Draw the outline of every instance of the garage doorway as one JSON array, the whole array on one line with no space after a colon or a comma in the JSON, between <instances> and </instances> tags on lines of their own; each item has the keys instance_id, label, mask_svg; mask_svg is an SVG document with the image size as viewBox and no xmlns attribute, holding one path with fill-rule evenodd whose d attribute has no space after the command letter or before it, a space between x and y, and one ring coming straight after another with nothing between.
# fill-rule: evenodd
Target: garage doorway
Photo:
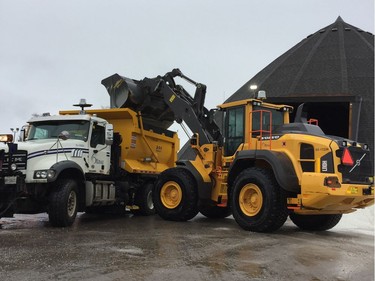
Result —
<instances>
[{"instance_id":1,"label":"garage doorway","mask_svg":"<svg viewBox=\"0 0 375 281\"><path fill-rule=\"evenodd\" d=\"M280 104L285 104L293 106L294 110L291 114L290 121L294 122L296 112L299 105L303 103L305 104L304 109L307 113L307 119L317 119L319 125L325 134L338 136L355 140L358 138L359 122L362 98L358 96L340 95L334 96L307 96L303 97L299 96L287 97L271 97L267 98L268 102Z\"/></svg>"},{"instance_id":2,"label":"garage doorway","mask_svg":"<svg viewBox=\"0 0 375 281\"><path fill-rule=\"evenodd\" d=\"M305 105L304 109L307 113L307 120L312 119L317 119L319 127L322 129L325 134L330 135L341 136L339 137L349 138L350 130L350 122L351 108L349 102L337 102L333 103L331 102L323 103L315 102L313 103L309 103ZM296 104L291 104L295 109L291 116L291 122L293 122L295 117L296 110L300 103L294 103Z\"/></svg>"}]
</instances>

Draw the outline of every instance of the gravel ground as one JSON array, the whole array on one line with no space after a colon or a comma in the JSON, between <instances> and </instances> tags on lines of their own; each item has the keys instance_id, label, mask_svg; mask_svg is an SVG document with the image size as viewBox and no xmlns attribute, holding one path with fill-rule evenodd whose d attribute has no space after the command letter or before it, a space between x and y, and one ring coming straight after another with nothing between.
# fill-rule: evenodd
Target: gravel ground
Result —
<instances>
[{"instance_id":1,"label":"gravel ground","mask_svg":"<svg viewBox=\"0 0 375 281\"><path fill-rule=\"evenodd\" d=\"M366 281L374 280L374 228L355 225L350 225L350 221L327 232L302 232L289 221L277 232L270 234L253 233L242 230L231 217L220 220L211 220L199 215L191 221L182 223L164 221L159 216L143 217L132 216L88 215L83 213L79 215L73 226L69 228L54 228L49 225L47 214L29 215L17 215L13 218L0 218L0 272L1 280L162 280L283 280L332 281L355 280Z\"/></svg>"}]
</instances>

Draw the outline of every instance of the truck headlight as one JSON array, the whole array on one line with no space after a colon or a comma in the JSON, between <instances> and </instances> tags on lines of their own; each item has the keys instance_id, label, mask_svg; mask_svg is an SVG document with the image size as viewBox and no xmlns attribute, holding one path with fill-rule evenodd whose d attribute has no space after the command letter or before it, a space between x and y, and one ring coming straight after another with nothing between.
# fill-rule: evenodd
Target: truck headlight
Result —
<instances>
[{"instance_id":1,"label":"truck headlight","mask_svg":"<svg viewBox=\"0 0 375 281\"><path fill-rule=\"evenodd\" d=\"M12 171L18 170L17 169L17 165L14 163L12 163L10 167Z\"/></svg>"},{"instance_id":2,"label":"truck headlight","mask_svg":"<svg viewBox=\"0 0 375 281\"><path fill-rule=\"evenodd\" d=\"M54 177L56 173L55 172L54 170L38 170L34 172L34 179L48 179L46 178L50 179Z\"/></svg>"}]
</instances>

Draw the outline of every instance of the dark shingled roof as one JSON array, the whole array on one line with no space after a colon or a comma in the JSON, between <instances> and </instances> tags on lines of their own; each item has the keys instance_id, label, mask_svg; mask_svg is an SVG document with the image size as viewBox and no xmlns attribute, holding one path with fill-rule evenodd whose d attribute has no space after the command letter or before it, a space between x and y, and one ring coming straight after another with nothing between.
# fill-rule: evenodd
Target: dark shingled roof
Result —
<instances>
[{"instance_id":1,"label":"dark shingled roof","mask_svg":"<svg viewBox=\"0 0 375 281\"><path fill-rule=\"evenodd\" d=\"M303 40L263 69L225 101L228 102L245 99L252 96L252 91L248 88L254 84L261 90L265 90L268 98L277 97L284 103L297 97L303 102L301 97L325 97L339 101L344 97L358 97L363 100L358 107L360 112L358 140L373 144L374 118L374 35L360 29L345 22L339 17L334 23L321 29Z\"/></svg>"}]
</instances>

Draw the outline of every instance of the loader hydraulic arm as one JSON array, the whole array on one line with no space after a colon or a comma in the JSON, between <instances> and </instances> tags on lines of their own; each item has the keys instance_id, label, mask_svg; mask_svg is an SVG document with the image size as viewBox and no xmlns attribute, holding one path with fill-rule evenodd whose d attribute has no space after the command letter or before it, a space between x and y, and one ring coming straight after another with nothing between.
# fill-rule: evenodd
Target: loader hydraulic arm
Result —
<instances>
[{"instance_id":1,"label":"loader hydraulic arm","mask_svg":"<svg viewBox=\"0 0 375 281\"><path fill-rule=\"evenodd\" d=\"M219 128L213 120L213 111L209 111L204 106L206 91L206 85L198 83L184 75L179 69L175 69L162 76L158 76L154 78L145 78L142 80L134 80L115 74L103 80L102 83L106 88L111 98L111 107L127 107L141 113L145 123L149 123L150 125L166 129L175 121L179 123L185 122L192 132L199 134L199 144L201 145L215 141L221 142L221 134ZM196 90L193 98L181 85L176 84L174 77L179 77L194 85Z\"/></svg>"}]
</instances>

